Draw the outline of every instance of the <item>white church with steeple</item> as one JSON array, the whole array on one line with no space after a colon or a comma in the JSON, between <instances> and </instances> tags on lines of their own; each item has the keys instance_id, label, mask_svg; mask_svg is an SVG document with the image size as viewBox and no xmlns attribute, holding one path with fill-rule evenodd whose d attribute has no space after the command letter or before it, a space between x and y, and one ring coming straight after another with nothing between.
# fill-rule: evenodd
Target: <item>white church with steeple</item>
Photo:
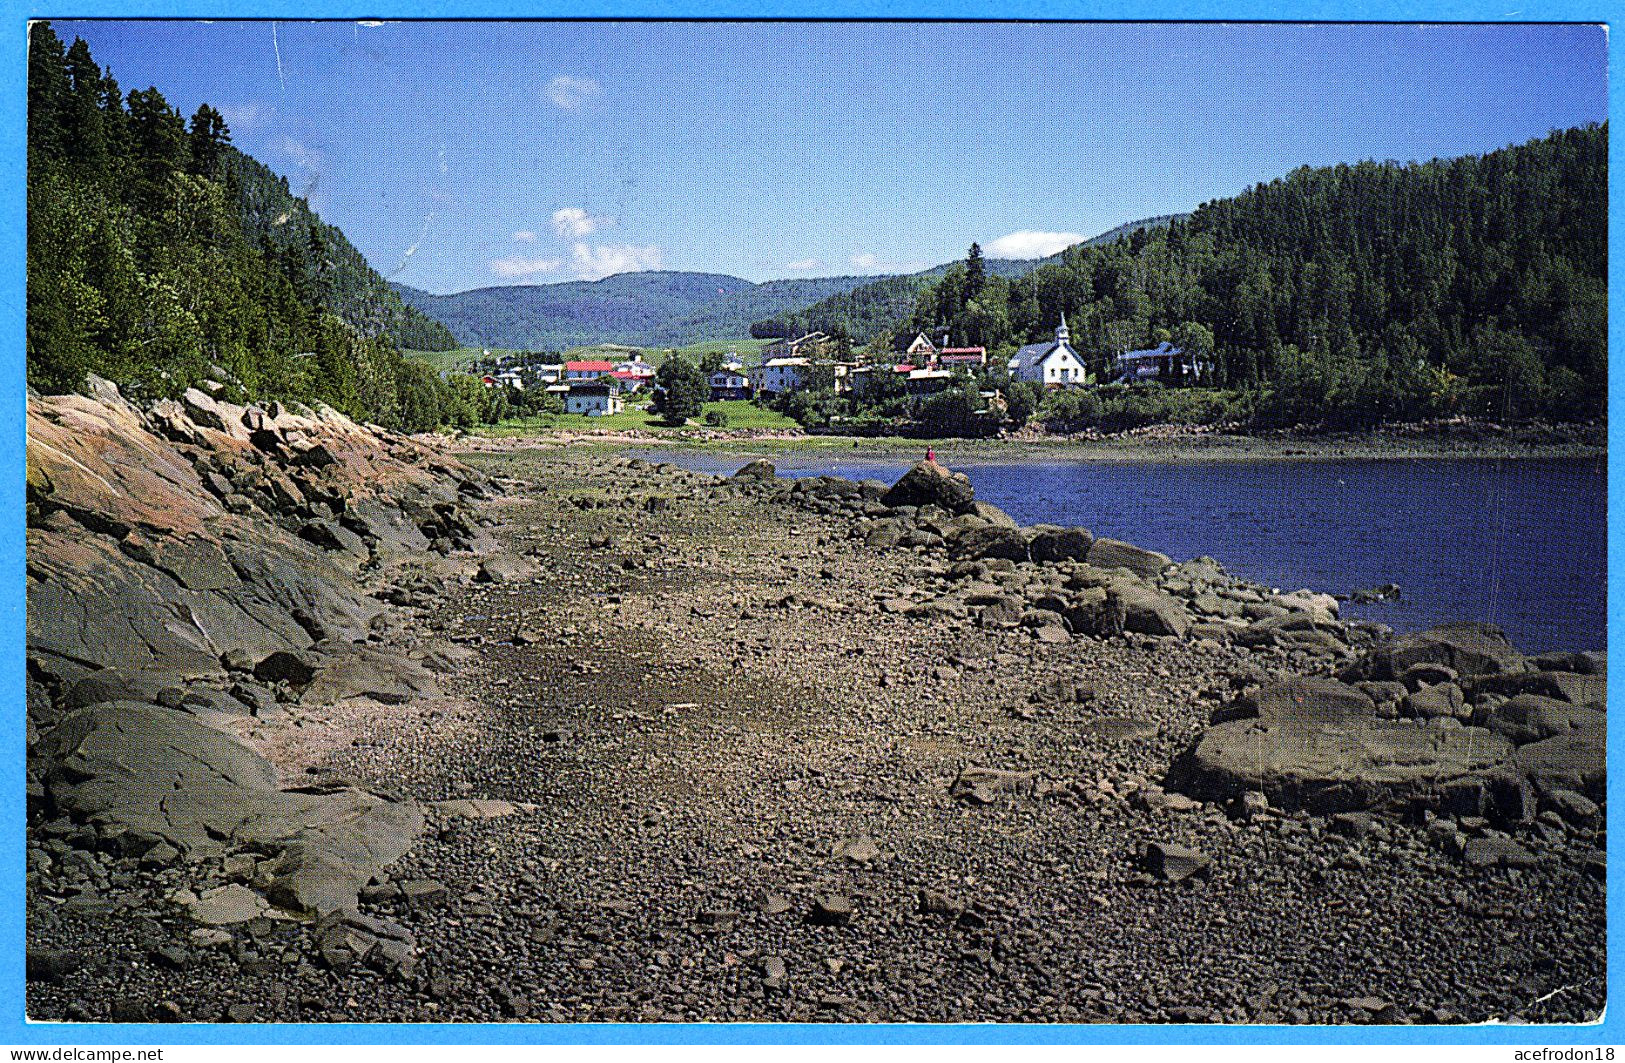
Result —
<instances>
[{"instance_id":1,"label":"white church with steeple","mask_svg":"<svg viewBox=\"0 0 1625 1063\"><path fill-rule=\"evenodd\" d=\"M1082 359L1070 344L1070 335L1063 312L1053 342L1033 344L1022 347L1009 361L1008 366L1012 380L1037 383L1048 387L1063 387L1080 385L1086 382L1086 369Z\"/></svg>"}]
</instances>

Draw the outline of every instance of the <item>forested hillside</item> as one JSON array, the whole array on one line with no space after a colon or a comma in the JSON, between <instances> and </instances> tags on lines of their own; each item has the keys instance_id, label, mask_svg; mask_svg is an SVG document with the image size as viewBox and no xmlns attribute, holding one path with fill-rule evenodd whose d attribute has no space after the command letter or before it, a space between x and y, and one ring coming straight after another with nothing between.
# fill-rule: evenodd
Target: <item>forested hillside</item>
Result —
<instances>
[{"instance_id":1,"label":"forested hillside","mask_svg":"<svg viewBox=\"0 0 1625 1063\"><path fill-rule=\"evenodd\" d=\"M443 383L424 366L401 359L396 343L439 349L455 345L447 330L403 305L338 230L324 224L268 169L234 149L220 112L204 103L187 122L154 87L125 95L111 73L100 69L81 39L66 48L47 23L32 27L28 83L27 375L30 385L45 391L72 390L92 371L112 379L140 399L172 394L222 372L242 397L320 400L356 417L413 429L476 418L485 399L465 382Z\"/></svg>"},{"instance_id":2,"label":"forested hillside","mask_svg":"<svg viewBox=\"0 0 1625 1063\"><path fill-rule=\"evenodd\" d=\"M600 343L679 348L698 341L746 337L753 322L864 284L870 279L862 276L784 279L755 284L738 277L710 273L652 271L611 275L599 280L491 287L438 296L399 284L393 287L406 302L444 323L467 346L524 349L558 349Z\"/></svg>"},{"instance_id":3,"label":"forested hillside","mask_svg":"<svg viewBox=\"0 0 1625 1063\"><path fill-rule=\"evenodd\" d=\"M760 337L799 335L814 331L844 333L859 342L886 341L886 334L909 327L920 295L956 266L952 262L919 273L881 278L755 323L750 334ZM1038 260L982 259L984 275L1009 279L1025 276L1044 266L1060 262L1066 251ZM1187 215L1165 215L1126 223L1074 246L1090 247L1113 243L1143 229L1160 227ZM925 329L943 322L930 322Z\"/></svg>"},{"instance_id":4,"label":"forested hillside","mask_svg":"<svg viewBox=\"0 0 1625 1063\"><path fill-rule=\"evenodd\" d=\"M409 303L447 325L459 341L469 346L527 349L557 349L596 343L654 344L654 334L713 302L754 287L749 281L728 275L696 272L652 271L611 275L596 281L576 281L539 285L496 286L440 296L397 284L394 289Z\"/></svg>"},{"instance_id":5,"label":"forested hillside","mask_svg":"<svg viewBox=\"0 0 1625 1063\"><path fill-rule=\"evenodd\" d=\"M1203 349L1216 365L1218 383L1261 389L1260 419L1288 421L1339 410L1351 420L1466 412L1501 416L1535 414L1582 418L1601 414L1606 398L1607 126L1573 128L1490 154L1407 165L1371 162L1295 171L1230 199L1207 203L1186 219L1102 246L1074 248L1015 283L959 265L919 297L908 327L949 326L956 340L1003 348L1047 338L1064 311L1076 349L1102 367L1112 353L1171 338Z\"/></svg>"}]
</instances>

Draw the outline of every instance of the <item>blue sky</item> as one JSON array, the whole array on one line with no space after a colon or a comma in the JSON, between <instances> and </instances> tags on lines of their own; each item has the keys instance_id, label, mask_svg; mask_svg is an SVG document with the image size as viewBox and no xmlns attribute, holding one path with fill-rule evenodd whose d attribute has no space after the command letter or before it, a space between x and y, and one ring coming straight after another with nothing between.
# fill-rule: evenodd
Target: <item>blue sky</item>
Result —
<instances>
[{"instance_id":1,"label":"blue sky","mask_svg":"<svg viewBox=\"0 0 1625 1063\"><path fill-rule=\"evenodd\" d=\"M225 113L236 144L284 175L388 277L439 293L497 284L556 282L648 268L715 271L756 279L912 270L960 257L974 239L992 254L1030 258L1136 218L1188 209L1303 166L1371 158L1408 160L1486 151L1607 116L1606 37L1598 27L1100 24L238 23L56 21L65 42L82 35L125 90L155 85L185 114L208 101Z\"/></svg>"}]
</instances>

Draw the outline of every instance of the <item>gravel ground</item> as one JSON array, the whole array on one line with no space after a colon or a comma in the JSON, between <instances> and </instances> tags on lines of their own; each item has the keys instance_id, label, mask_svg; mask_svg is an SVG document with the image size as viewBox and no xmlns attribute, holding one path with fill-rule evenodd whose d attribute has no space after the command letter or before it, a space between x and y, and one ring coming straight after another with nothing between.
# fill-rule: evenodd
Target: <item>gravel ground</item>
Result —
<instances>
[{"instance_id":1,"label":"gravel ground","mask_svg":"<svg viewBox=\"0 0 1625 1063\"><path fill-rule=\"evenodd\" d=\"M498 799L472 816L432 809L429 835L365 899L363 911L409 928L421 956L408 974L324 965L310 926L263 921L205 941L156 904L112 914L93 904L31 912L31 944L92 959L80 970L29 983L31 1016L258 1021L705 1021L1377 1023L1594 1020L1605 1002L1604 885L1579 861L1551 857L1527 869L1471 867L1429 845L1425 824L1382 819L1340 832L1327 819L1269 812L1246 819L1163 792L1155 783L1239 686L1288 663L1235 647L1139 636L1046 645L1027 634L886 613L876 603L932 579L942 557L851 541L845 521L714 487L715 480L663 466L628 468L596 448L545 448L470 455L470 463L521 485L487 508L508 551L539 560L536 578L488 583L451 579L443 596L402 613L401 639L446 637L475 651L450 685L458 713L381 712L319 767L428 801ZM1189 846L1212 860L1201 873L1173 883L1147 872L1146 845ZM983 804L949 792L964 769L1019 772L1026 783ZM130 888L154 894L174 881L129 869Z\"/></svg>"}]
</instances>

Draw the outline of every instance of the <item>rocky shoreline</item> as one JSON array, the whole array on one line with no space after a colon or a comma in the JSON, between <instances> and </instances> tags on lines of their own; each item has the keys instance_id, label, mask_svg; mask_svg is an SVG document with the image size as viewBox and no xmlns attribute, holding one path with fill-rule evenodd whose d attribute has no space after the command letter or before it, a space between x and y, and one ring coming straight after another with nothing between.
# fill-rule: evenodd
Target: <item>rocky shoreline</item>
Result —
<instances>
[{"instance_id":1,"label":"rocky shoreline","mask_svg":"<svg viewBox=\"0 0 1625 1063\"><path fill-rule=\"evenodd\" d=\"M315 411L242 409L200 393L143 413L101 385L91 395L29 399L29 1014L34 1019L244 1021L1586 1022L1605 1005L1603 654L1522 655L1491 627L1466 623L1406 637L1339 619L1334 598L1248 585L1206 559L1180 562L1076 528L1018 528L958 474L921 462L897 483L778 479L765 460L721 478L575 446L448 453Z\"/></svg>"}]
</instances>

